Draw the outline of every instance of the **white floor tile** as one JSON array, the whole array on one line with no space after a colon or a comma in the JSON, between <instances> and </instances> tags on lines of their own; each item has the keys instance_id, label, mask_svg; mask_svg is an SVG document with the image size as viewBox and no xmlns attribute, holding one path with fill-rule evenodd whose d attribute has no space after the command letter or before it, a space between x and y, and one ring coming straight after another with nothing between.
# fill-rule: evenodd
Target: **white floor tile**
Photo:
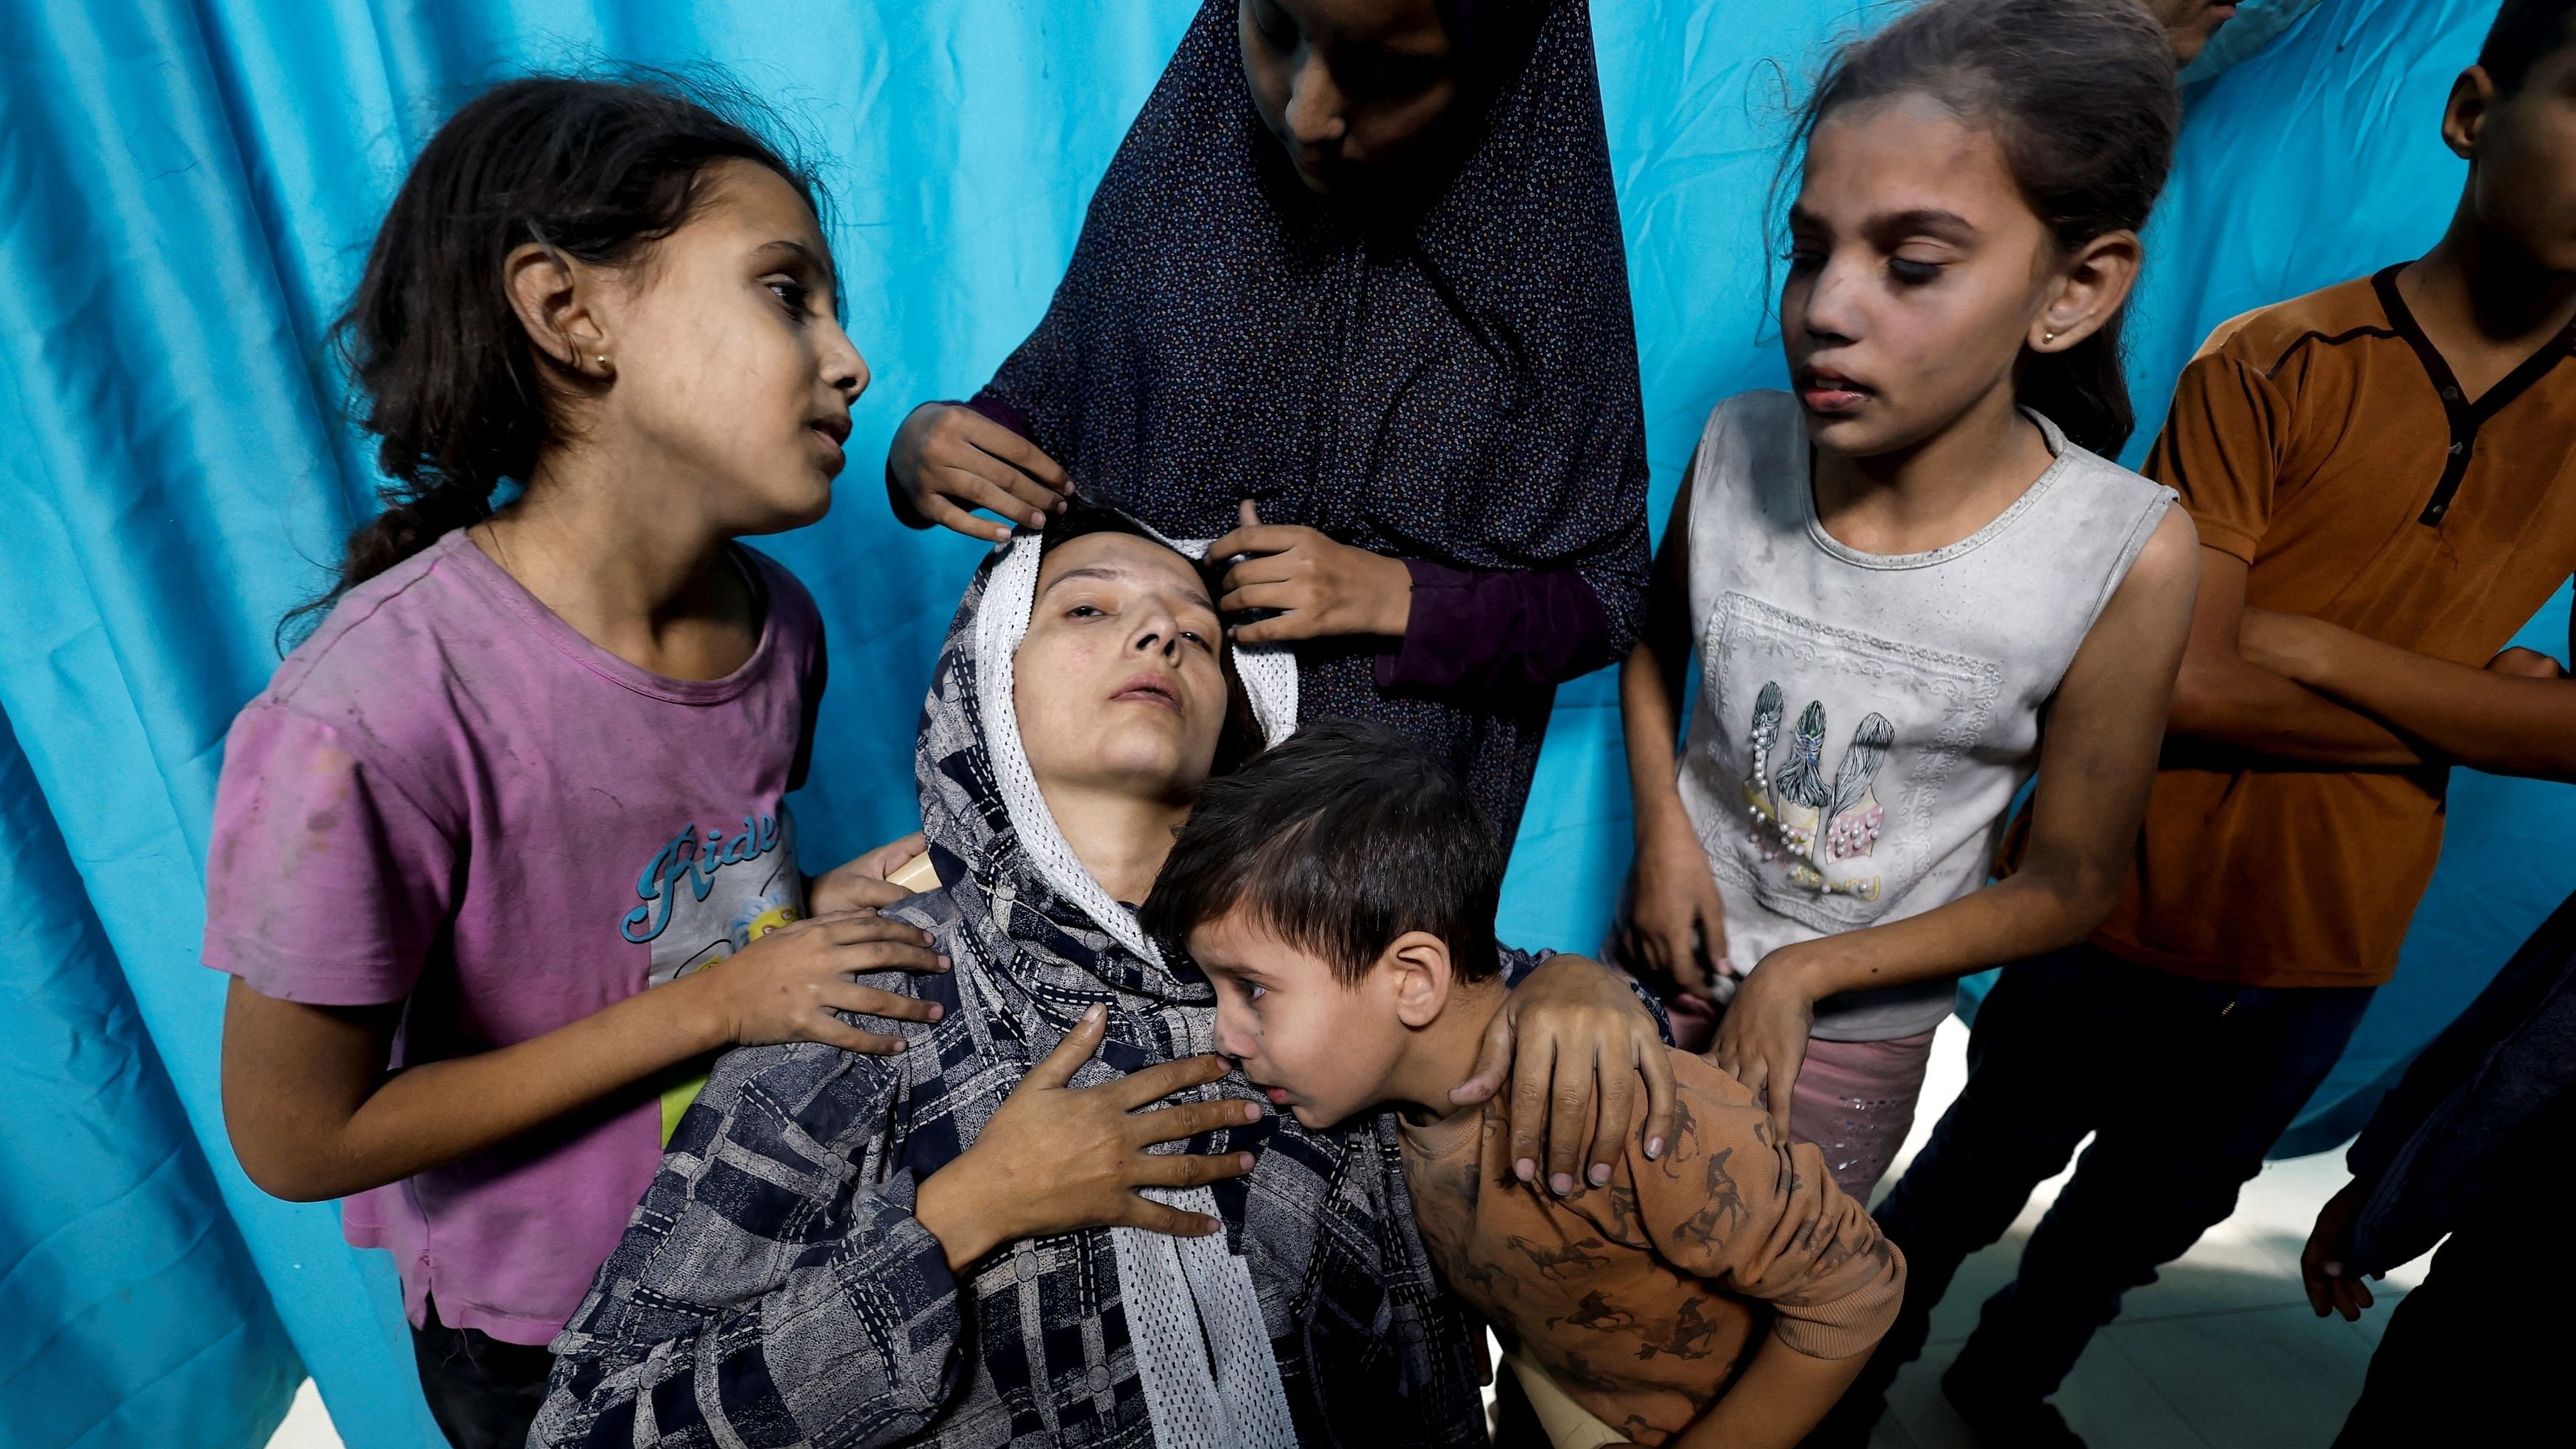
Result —
<instances>
[{"instance_id":1,"label":"white floor tile","mask_svg":"<svg viewBox=\"0 0 2576 1449\"><path fill-rule=\"evenodd\" d=\"M341 1441L313 1381L307 1378L298 1390L287 1416L269 1442L268 1449L341 1449Z\"/></svg>"}]
</instances>

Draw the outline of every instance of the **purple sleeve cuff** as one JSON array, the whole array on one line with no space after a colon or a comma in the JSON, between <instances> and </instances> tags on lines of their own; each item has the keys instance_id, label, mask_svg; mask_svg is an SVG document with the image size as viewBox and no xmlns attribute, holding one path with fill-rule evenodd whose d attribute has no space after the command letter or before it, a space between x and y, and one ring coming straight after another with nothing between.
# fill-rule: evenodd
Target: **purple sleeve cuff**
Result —
<instances>
[{"instance_id":1,"label":"purple sleeve cuff","mask_svg":"<svg viewBox=\"0 0 2576 1449\"><path fill-rule=\"evenodd\" d=\"M1601 602L1590 584L1571 568L1532 572L1461 570L1418 559L1405 559L1413 586L1406 633L1398 646L1376 658L1374 679L1380 688L1533 689L1551 687L1609 662L1609 627Z\"/></svg>"},{"instance_id":2,"label":"purple sleeve cuff","mask_svg":"<svg viewBox=\"0 0 2576 1449\"><path fill-rule=\"evenodd\" d=\"M963 406L1024 438L1033 439L1032 428L1024 414L1012 404L990 394L980 394L975 398L951 405Z\"/></svg>"}]
</instances>

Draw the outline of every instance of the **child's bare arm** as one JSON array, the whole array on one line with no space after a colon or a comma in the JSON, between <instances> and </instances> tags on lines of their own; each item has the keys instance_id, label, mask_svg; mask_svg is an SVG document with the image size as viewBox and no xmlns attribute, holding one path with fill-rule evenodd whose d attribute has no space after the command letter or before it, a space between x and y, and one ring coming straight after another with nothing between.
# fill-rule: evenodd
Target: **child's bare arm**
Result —
<instances>
[{"instance_id":1,"label":"child's bare arm","mask_svg":"<svg viewBox=\"0 0 2576 1449\"><path fill-rule=\"evenodd\" d=\"M2555 660L2531 650L2507 649L2478 668L2433 658L2312 618L2247 609L2243 626L2244 651L2259 663L2365 713L2424 746L2426 753L2492 773L2565 781L2576 780L2576 687Z\"/></svg>"},{"instance_id":2,"label":"child's bare arm","mask_svg":"<svg viewBox=\"0 0 2576 1449\"><path fill-rule=\"evenodd\" d=\"M1792 1449L1821 1421L1867 1361L1867 1353L1831 1360L1813 1358L1788 1346L1776 1336L1767 1336L1740 1377L1712 1407L1668 1443L1675 1449Z\"/></svg>"},{"instance_id":3,"label":"child's bare arm","mask_svg":"<svg viewBox=\"0 0 2576 1449\"><path fill-rule=\"evenodd\" d=\"M1645 617L1638 638L1619 673L1621 711L1632 796L1636 854L1629 906L1622 928L1621 951L1628 959L1700 995L1710 995L1716 964L1727 956L1723 903L1703 847L1683 808L1676 780L1675 756L1690 645L1688 541L1692 486L1687 477L1676 497L1650 581Z\"/></svg>"},{"instance_id":4,"label":"child's bare arm","mask_svg":"<svg viewBox=\"0 0 2576 1449\"><path fill-rule=\"evenodd\" d=\"M2259 654L2242 647L2248 564L2221 549L2204 548L2192 628L2171 705L2169 727L2172 735L2239 750L2276 766L2336 769L2404 769L2421 764L2417 750L2383 724L2297 681Z\"/></svg>"},{"instance_id":5,"label":"child's bare arm","mask_svg":"<svg viewBox=\"0 0 2576 1449\"><path fill-rule=\"evenodd\" d=\"M222 1095L229 1136L245 1171L264 1191L293 1201L335 1198L404 1178L508 1140L694 1056L737 1043L813 1040L880 1055L901 1049L901 1039L848 1026L834 1010L912 1021L936 1019L936 1005L855 983L852 974L890 969L942 970L925 931L871 914L851 914L799 922L768 934L721 965L637 995L536 1038L476 1054L386 1071L400 1004L352 1008L311 1005L264 996L236 978L230 985L224 1028Z\"/></svg>"}]
</instances>

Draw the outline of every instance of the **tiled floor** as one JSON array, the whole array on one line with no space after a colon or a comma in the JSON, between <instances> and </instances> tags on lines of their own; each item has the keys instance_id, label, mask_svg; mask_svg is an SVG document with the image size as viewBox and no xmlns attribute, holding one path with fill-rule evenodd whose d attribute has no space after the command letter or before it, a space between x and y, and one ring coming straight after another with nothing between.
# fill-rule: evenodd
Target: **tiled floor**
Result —
<instances>
[{"instance_id":1,"label":"tiled floor","mask_svg":"<svg viewBox=\"0 0 2576 1449\"><path fill-rule=\"evenodd\" d=\"M2071 1423L2097 1449L2320 1449L2330 1443L2359 1387L2365 1364L2394 1299L2420 1279L2421 1262L2391 1274L2374 1309L2357 1325L2312 1316L2297 1281L2297 1255L2317 1207L2344 1179L2339 1152L2272 1164L2246 1191L2235 1216L2210 1234L2156 1283L2130 1294L2122 1319L2096 1337L2057 1400ZM2043 1185L2007 1240L1966 1263L1936 1316L1930 1349L1898 1382L1874 1449L1971 1449L1972 1440L1938 1393L1937 1376L1975 1320L1978 1303L2011 1275L2022 1238L2054 1197L2058 1182ZM1918 1124L1898 1163L1908 1160L1963 1080L1965 1028L1953 1019L1942 1026ZM309 1381L269 1449L339 1449L339 1439Z\"/></svg>"}]
</instances>

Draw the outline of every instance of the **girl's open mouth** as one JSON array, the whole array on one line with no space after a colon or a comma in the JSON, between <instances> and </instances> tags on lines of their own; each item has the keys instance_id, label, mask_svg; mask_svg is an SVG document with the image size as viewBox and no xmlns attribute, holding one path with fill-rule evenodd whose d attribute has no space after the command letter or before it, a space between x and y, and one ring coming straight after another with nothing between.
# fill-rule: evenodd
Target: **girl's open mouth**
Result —
<instances>
[{"instance_id":1,"label":"girl's open mouth","mask_svg":"<svg viewBox=\"0 0 2576 1449\"><path fill-rule=\"evenodd\" d=\"M1851 412L1867 400L1867 390L1838 373L1820 369L1802 370L1797 380L1796 393L1803 407L1813 413L1831 415Z\"/></svg>"}]
</instances>

